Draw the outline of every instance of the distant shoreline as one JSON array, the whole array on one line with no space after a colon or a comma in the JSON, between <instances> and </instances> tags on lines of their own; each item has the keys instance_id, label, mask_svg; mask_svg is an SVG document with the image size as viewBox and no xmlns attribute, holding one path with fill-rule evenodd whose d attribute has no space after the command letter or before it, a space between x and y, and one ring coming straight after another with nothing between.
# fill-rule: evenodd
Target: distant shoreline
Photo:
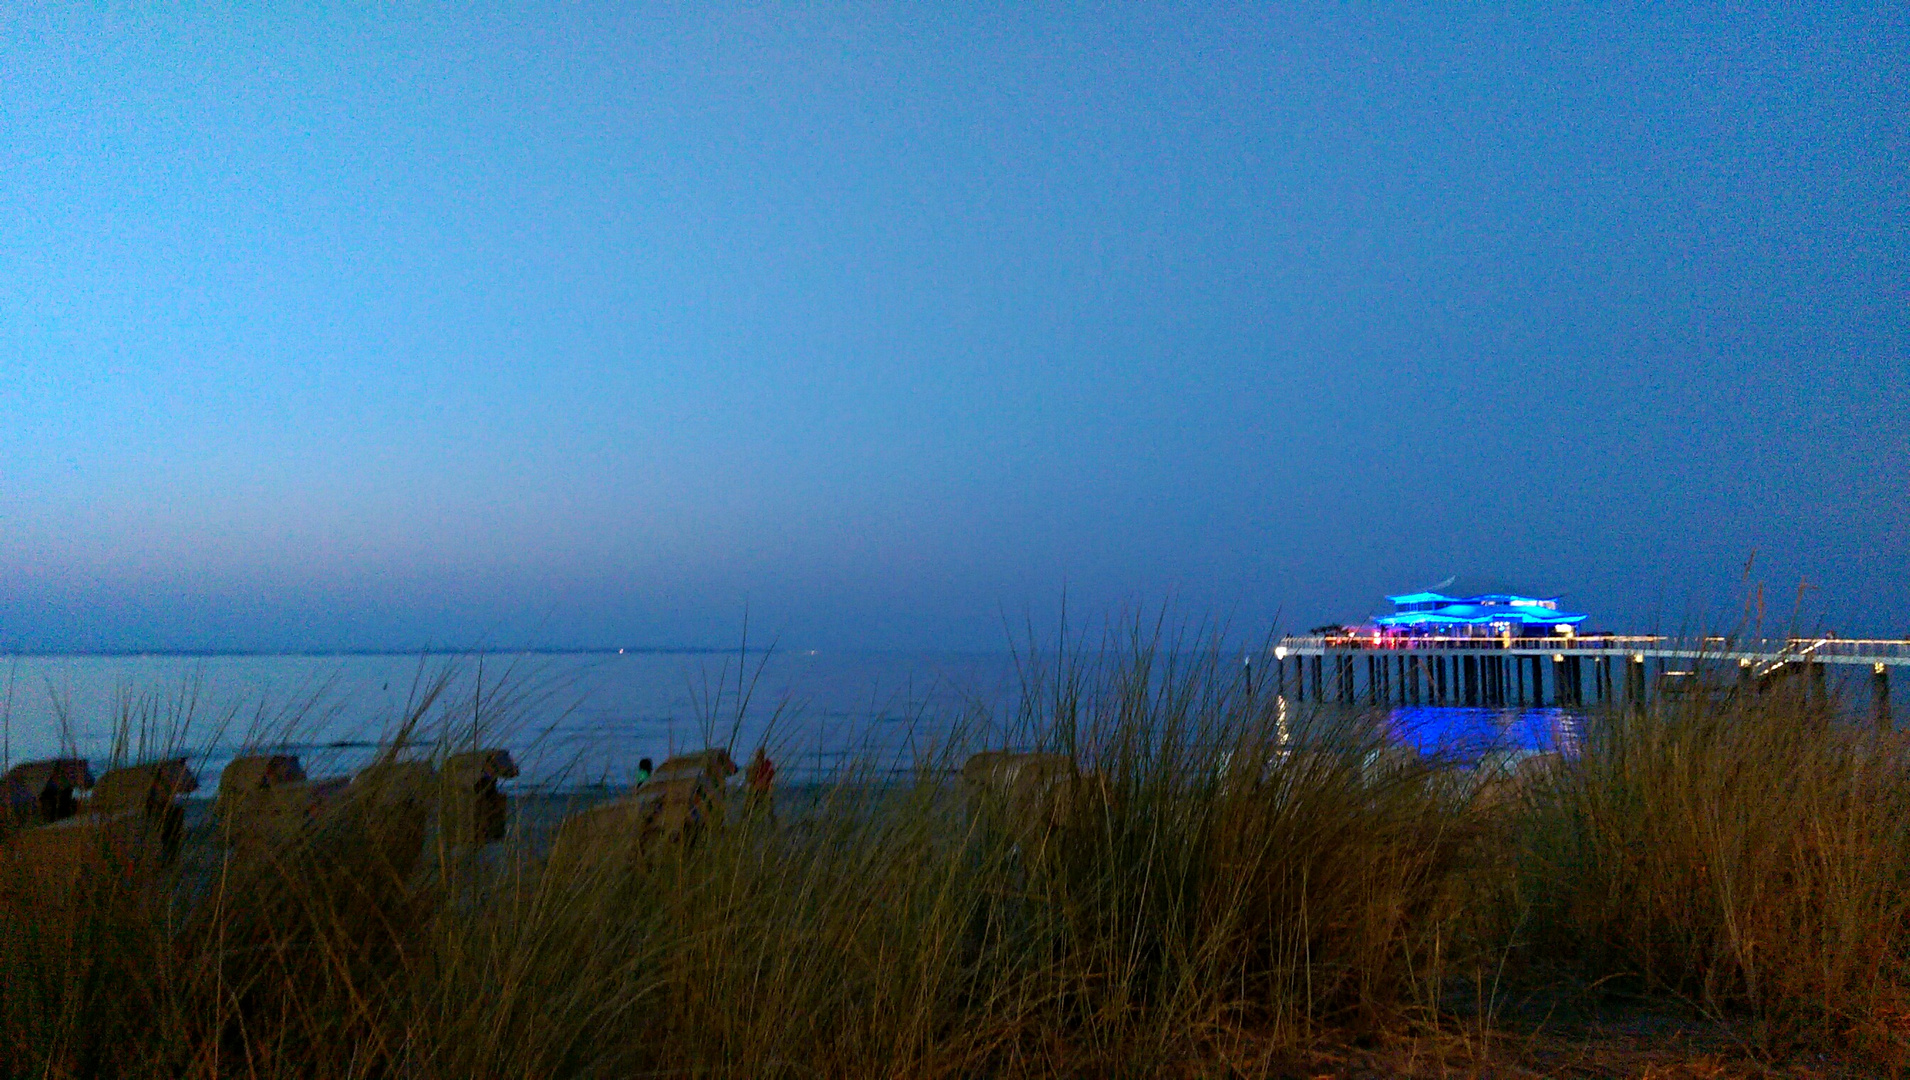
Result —
<instances>
[{"instance_id":1,"label":"distant shoreline","mask_svg":"<svg viewBox=\"0 0 1910 1080\"><path fill-rule=\"evenodd\" d=\"M337 657L530 655L701 655L762 654L776 650L759 647L655 646L649 647L444 647L339 649L79 649L0 649L0 657L15 658L125 658L148 657L166 658Z\"/></svg>"},{"instance_id":2,"label":"distant shoreline","mask_svg":"<svg viewBox=\"0 0 1910 1080\"><path fill-rule=\"evenodd\" d=\"M822 650L784 646L657 646L635 647L464 647L435 648L293 649L16 649L0 648L0 659L113 658L200 658L207 659L272 658L429 657L536 655L544 656L615 655L650 656L806 656L826 652L832 655L932 656L994 657L1013 654L1013 649L986 649L951 647L917 648L885 648L847 647Z\"/></svg>"}]
</instances>

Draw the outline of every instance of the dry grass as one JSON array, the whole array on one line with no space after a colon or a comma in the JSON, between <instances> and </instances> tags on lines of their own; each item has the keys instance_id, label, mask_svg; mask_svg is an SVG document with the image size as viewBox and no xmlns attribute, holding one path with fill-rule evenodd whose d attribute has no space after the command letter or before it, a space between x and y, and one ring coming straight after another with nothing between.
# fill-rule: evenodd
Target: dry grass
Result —
<instances>
[{"instance_id":1,"label":"dry grass","mask_svg":"<svg viewBox=\"0 0 1910 1080\"><path fill-rule=\"evenodd\" d=\"M1754 1042L1770 1051L1860 1041L1889 1061L1901 1057L1910 963L1910 762L1898 737L1835 718L1832 711L1781 688L1768 694L1723 695L1608 717L1596 726L1581 758L1536 789L1519 825L1523 876L1518 888L1529 907L1529 950L1532 960L1636 992L1672 997L1713 1018L1750 1018Z\"/></svg>"},{"instance_id":2,"label":"dry grass","mask_svg":"<svg viewBox=\"0 0 1910 1080\"><path fill-rule=\"evenodd\" d=\"M1910 872L1910 791L1896 746L1781 694L1604 718L1576 763L1510 797L1483 797L1458 764L1399 753L1375 717L1310 715L1247 689L1215 650L1138 633L1100 652L1029 665L1017 730L1092 767L1094 782L1073 785L1055 831L1036 836L972 813L953 779L954 746L926 758L908 782L845 772L808 811L707 832L696 847L546 866L527 834L476 852L429 830L417 867L391 854L406 834L361 802L343 800L296 840L258 854L204 853L176 866L105 875L58 912L9 892L0 988L0 1072L52 1076L697 1076L1754 1075L1815 1049L1862 1054L1868 1069L1896 1068L1906 1045L1905 918ZM1593 1009L1616 994L1706 1016L1725 1041L1666 1052L1621 1032L1587 1048L1506 1003L1537 1000ZM482 741L444 716L494 723L482 703L441 701L442 682L401 722L391 753L444 754Z\"/></svg>"}]
</instances>

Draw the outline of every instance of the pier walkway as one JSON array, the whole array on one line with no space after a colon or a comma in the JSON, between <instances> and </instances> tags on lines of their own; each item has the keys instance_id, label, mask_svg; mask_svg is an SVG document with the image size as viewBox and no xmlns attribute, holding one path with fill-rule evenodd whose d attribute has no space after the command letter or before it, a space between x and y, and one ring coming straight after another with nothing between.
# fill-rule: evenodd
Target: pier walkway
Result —
<instances>
[{"instance_id":1,"label":"pier walkway","mask_svg":"<svg viewBox=\"0 0 1910 1080\"><path fill-rule=\"evenodd\" d=\"M1661 693L1678 693L1703 683L1765 688L1784 678L1804 677L1813 693L1823 694L1826 666L1869 669L1874 715L1887 724L1890 669L1910 667L1910 640L1847 639L1827 636L1765 639L1598 634L1544 636L1438 636L1350 631L1344 634L1283 637L1272 650L1271 688L1304 700L1412 704L1574 706L1619 701L1642 702Z\"/></svg>"}]
</instances>

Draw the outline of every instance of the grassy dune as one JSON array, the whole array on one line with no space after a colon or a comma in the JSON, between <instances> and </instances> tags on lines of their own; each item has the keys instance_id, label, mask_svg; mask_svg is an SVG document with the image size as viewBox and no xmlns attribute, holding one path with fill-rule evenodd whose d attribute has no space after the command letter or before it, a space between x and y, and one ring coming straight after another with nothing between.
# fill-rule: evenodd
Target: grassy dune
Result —
<instances>
[{"instance_id":1,"label":"grassy dune","mask_svg":"<svg viewBox=\"0 0 1910 1080\"><path fill-rule=\"evenodd\" d=\"M1596 718L1577 761L1513 774L1414 756L1390 744L1376 716L1314 715L1249 689L1215 650L1173 648L1139 633L1102 651L1029 666L1018 727L1088 767L1051 834L1007 827L972 806L954 776L959 738L904 781L848 769L800 812L712 831L697 846L634 863L612 852L550 866L528 832L476 853L431 835L419 867L393 867L381 818L346 805L321 817L303 840L245 859L202 842L176 864L97 879L70 903L49 908L12 869L0 912L0 1061L11 1076L1208 1076L1533 1068L1533 1032L1619 1004L1714 1022L1736 1060L1783 1063L1829 1051L1861 1074L1897 1070L1910 1043L1910 774L1900 744L1787 692L1699 700ZM483 704L422 696L391 754L437 753L473 737L444 718L488 722Z\"/></svg>"}]
</instances>

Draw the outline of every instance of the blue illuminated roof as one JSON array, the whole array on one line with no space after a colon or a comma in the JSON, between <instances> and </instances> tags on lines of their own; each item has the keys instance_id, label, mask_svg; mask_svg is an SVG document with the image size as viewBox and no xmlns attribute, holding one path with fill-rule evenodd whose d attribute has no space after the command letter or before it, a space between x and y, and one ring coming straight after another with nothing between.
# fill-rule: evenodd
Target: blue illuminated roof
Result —
<instances>
[{"instance_id":1,"label":"blue illuminated roof","mask_svg":"<svg viewBox=\"0 0 1910 1080\"><path fill-rule=\"evenodd\" d=\"M1587 615L1558 610L1558 597L1531 597L1514 594L1496 593L1457 598L1434 592L1417 592L1386 597L1398 608L1394 614L1373 618L1373 625L1388 628L1479 626L1502 624L1549 629L1561 626L1575 626L1586 619Z\"/></svg>"},{"instance_id":2,"label":"blue illuminated roof","mask_svg":"<svg viewBox=\"0 0 1910 1080\"><path fill-rule=\"evenodd\" d=\"M1456 602L1456 598L1433 592L1421 592L1385 597L1394 604L1435 602Z\"/></svg>"}]
</instances>

